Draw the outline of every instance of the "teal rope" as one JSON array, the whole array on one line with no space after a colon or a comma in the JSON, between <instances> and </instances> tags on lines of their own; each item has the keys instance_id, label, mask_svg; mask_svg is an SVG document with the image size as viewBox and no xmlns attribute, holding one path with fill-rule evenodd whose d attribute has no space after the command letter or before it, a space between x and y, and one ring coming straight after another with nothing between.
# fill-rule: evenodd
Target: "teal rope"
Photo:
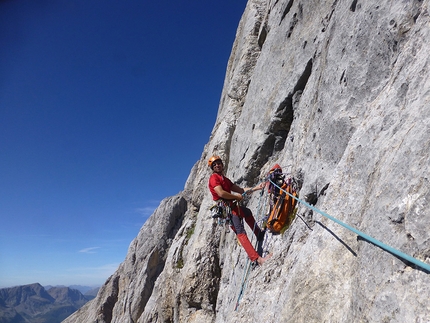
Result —
<instances>
[{"instance_id":1,"label":"teal rope","mask_svg":"<svg viewBox=\"0 0 430 323\"><path fill-rule=\"evenodd\" d=\"M341 221L318 209L304 201L298 198L287 192L273 182L269 179L270 182L278 188L302 204L322 215L327 218L335 222L365 239L372 243L389 252L409 262L414 264L419 267L426 270L426 271L430 272L430 265L419 260L396 249L383 243L380 241L356 229Z\"/></svg>"},{"instance_id":2,"label":"teal rope","mask_svg":"<svg viewBox=\"0 0 430 323\"><path fill-rule=\"evenodd\" d=\"M245 271L243 276L242 278L241 287L236 303L235 308L235 312L238 309L240 301L244 293L245 287L247 282L251 264L250 260L248 259L245 267Z\"/></svg>"},{"instance_id":3,"label":"teal rope","mask_svg":"<svg viewBox=\"0 0 430 323\"><path fill-rule=\"evenodd\" d=\"M252 264L248 257L245 267L245 270L242 278L241 287L236 303L235 308L235 312L238 309L241 298L242 298L247 284L249 272ZM260 207L262 198L263 198L264 192L264 187L263 190L260 196L257 208L258 212L257 217L259 220L259 214L262 214L261 210L262 208ZM255 223L254 225L253 232L254 234L255 227L257 224L257 219L255 219ZM242 194L245 196L246 192ZM254 240L252 236L251 241Z\"/></svg>"}]
</instances>

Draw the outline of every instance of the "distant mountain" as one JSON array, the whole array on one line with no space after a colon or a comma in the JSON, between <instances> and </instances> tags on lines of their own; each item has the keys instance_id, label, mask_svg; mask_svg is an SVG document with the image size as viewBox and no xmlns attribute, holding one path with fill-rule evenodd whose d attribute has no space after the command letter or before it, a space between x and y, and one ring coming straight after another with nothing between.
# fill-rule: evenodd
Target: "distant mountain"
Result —
<instances>
[{"instance_id":1,"label":"distant mountain","mask_svg":"<svg viewBox=\"0 0 430 323\"><path fill-rule=\"evenodd\" d=\"M33 284L0 289L0 323L58 323L77 310L95 296L84 296L79 290L66 287L51 287L47 290L39 284Z\"/></svg>"},{"instance_id":2,"label":"distant mountain","mask_svg":"<svg viewBox=\"0 0 430 323\"><path fill-rule=\"evenodd\" d=\"M68 287L71 289L75 289L79 291L84 295L88 292L92 292L96 289L97 290L100 288L95 286L76 285L64 286L66 285L54 285L56 286L51 285L47 285L43 287L46 289L44 290L48 290L54 287Z\"/></svg>"},{"instance_id":3,"label":"distant mountain","mask_svg":"<svg viewBox=\"0 0 430 323\"><path fill-rule=\"evenodd\" d=\"M101 287L96 287L98 288L94 288L85 292L84 295L86 298L90 300L96 297L100 288Z\"/></svg>"},{"instance_id":4,"label":"distant mountain","mask_svg":"<svg viewBox=\"0 0 430 323\"><path fill-rule=\"evenodd\" d=\"M95 286L91 286L75 285L70 285L69 288L78 290L84 295L88 292L94 290L95 288ZM98 288L97 289L98 291Z\"/></svg>"}]
</instances>

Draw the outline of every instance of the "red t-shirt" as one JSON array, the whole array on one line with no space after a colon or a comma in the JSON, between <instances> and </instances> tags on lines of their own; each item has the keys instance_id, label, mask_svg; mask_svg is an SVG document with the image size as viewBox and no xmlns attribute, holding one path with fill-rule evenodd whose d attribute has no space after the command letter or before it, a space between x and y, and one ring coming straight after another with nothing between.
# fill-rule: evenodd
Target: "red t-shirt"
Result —
<instances>
[{"instance_id":1,"label":"red t-shirt","mask_svg":"<svg viewBox=\"0 0 430 323\"><path fill-rule=\"evenodd\" d=\"M208 184L210 192L212 193L213 199L215 201L219 200L220 198L214 189L217 186L221 185L222 189L227 192L231 193L231 188L233 184L230 179L222 175L215 173L214 173L210 176L209 180L209 184Z\"/></svg>"}]
</instances>

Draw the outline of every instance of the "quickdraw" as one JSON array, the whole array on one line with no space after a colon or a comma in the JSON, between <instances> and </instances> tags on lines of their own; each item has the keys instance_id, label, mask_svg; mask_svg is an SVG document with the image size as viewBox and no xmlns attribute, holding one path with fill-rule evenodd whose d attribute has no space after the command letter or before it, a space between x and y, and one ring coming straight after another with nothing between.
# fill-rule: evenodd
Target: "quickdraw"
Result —
<instances>
[{"instance_id":1,"label":"quickdraw","mask_svg":"<svg viewBox=\"0 0 430 323\"><path fill-rule=\"evenodd\" d=\"M224 200L218 200L216 204L213 205L210 209L212 218L217 220L219 226L220 225L232 225L232 218L231 203Z\"/></svg>"}]
</instances>

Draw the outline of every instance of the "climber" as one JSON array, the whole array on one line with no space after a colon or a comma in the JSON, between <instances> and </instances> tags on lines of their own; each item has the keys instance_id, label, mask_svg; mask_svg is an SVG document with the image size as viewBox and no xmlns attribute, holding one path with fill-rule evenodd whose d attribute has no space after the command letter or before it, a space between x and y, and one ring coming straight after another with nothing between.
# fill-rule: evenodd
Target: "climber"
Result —
<instances>
[{"instance_id":1,"label":"climber","mask_svg":"<svg viewBox=\"0 0 430 323\"><path fill-rule=\"evenodd\" d=\"M262 183L251 189L244 189L231 182L224 174L224 167L221 158L218 156L213 156L208 160L208 165L212 170L213 172L209 179L209 189L212 194L214 202L221 199L230 204L232 212L232 229L236 234L239 241L245 250L249 258L252 262L256 261L260 266L273 255L272 254L262 257L260 256L252 245L247 236L243 223L243 218L256 236L258 241L262 241L264 238L264 232L260 229L255 220L250 209L238 205L238 202L243 199L243 194L248 194L254 191L263 189L266 184ZM240 193L238 194L231 193L231 192Z\"/></svg>"}]
</instances>

